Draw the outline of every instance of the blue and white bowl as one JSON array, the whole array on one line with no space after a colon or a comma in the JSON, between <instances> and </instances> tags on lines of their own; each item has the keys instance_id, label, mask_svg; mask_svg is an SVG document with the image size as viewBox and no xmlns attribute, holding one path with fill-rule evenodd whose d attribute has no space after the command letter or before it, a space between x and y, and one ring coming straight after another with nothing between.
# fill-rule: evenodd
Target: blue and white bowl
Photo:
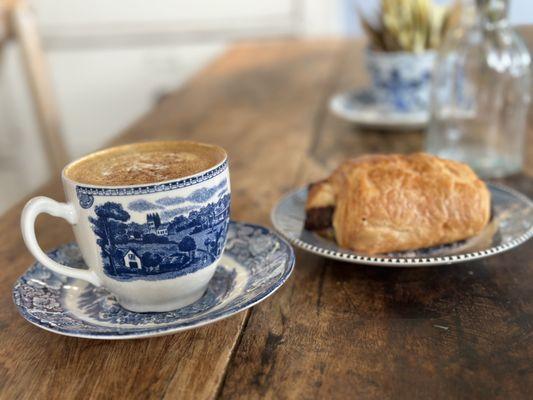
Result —
<instances>
[{"instance_id":1,"label":"blue and white bowl","mask_svg":"<svg viewBox=\"0 0 533 400\"><path fill-rule=\"evenodd\" d=\"M427 51L423 53L401 52L381 52L368 49L366 53L367 66L372 82L372 88L374 95L380 103L389 105L395 110L401 112L427 111L429 107L432 74L436 56L435 51Z\"/></svg>"}]
</instances>

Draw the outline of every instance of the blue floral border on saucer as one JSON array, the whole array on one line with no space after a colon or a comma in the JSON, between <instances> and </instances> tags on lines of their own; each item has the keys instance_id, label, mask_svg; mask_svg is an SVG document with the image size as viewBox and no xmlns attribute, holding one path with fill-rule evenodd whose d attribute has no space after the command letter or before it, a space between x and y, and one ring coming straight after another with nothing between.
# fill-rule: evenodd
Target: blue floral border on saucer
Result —
<instances>
[{"instance_id":1,"label":"blue floral border on saucer","mask_svg":"<svg viewBox=\"0 0 533 400\"><path fill-rule=\"evenodd\" d=\"M295 258L293 249L285 240L265 227L231 221L223 258L203 297L196 303L175 311L156 313L135 313L122 308L111 294L105 290L79 280L68 278L50 271L37 261L18 280L13 289L13 299L21 315L30 322L46 330L65 335L98 339L119 339L151 337L199 327L233 315L262 301L279 288L289 278L294 266ZM50 256L57 261L75 267L86 268L76 243L70 243L62 246L51 252Z\"/></svg>"}]
</instances>

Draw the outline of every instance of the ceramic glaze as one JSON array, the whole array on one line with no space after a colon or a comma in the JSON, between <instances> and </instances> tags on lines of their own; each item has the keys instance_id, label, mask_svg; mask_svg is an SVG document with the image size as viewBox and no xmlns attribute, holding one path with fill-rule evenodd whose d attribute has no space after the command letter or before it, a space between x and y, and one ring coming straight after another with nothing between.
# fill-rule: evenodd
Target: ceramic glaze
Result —
<instances>
[{"instance_id":1,"label":"ceramic glaze","mask_svg":"<svg viewBox=\"0 0 533 400\"><path fill-rule=\"evenodd\" d=\"M230 198L227 181L224 177L218 184L208 188L197 189L186 197L173 196L157 197L150 201L143 197L125 203L103 200L94 206L94 216L88 217L99 247L104 273L109 277L120 281L139 280L162 280L193 273L218 260L222 252L228 224Z\"/></svg>"},{"instance_id":2,"label":"ceramic glaze","mask_svg":"<svg viewBox=\"0 0 533 400\"><path fill-rule=\"evenodd\" d=\"M374 93L380 102L389 104L397 111L407 112L412 111L428 110L433 66L435 61L435 54L432 50L423 53L397 52L381 52L368 50L366 54L367 66L372 79Z\"/></svg>"},{"instance_id":3,"label":"ceramic glaze","mask_svg":"<svg viewBox=\"0 0 533 400\"><path fill-rule=\"evenodd\" d=\"M199 299L204 293L222 255L229 221L230 203L230 186L228 164L226 159L207 171L188 177L162 183L120 187L101 187L79 184L62 174L67 203L59 203L47 198L37 198L30 201L23 212L22 221L23 236L29 249L40 262L55 272L87 281L96 286L101 286L114 294L121 305L130 310L142 312L171 310L186 306ZM65 218L72 224L75 236L88 270L73 269L48 258L37 245L33 229L33 221L41 211Z\"/></svg>"},{"instance_id":4,"label":"ceramic glaze","mask_svg":"<svg viewBox=\"0 0 533 400\"><path fill-rule=\"evenodd\" d=\"M389 130L402 130L421 129L427 126L429 115L428 111L424 109L404 111L398 110L392 105L387 102L381 102L372 89L356 89L336 94L332 97L329 104L330 110L336 115L341 118L369 128L375 128Z\"/></svg>"},{"instance_id":5,"label":"ceramic glaze","mask_svg":"<svg viewBox=\"0 0 533 400\"><path fill-rule=\"evenodd\" d=\"M199 300L185 307L165 312L136 313L124 308L117 302L116 297L103 287L98 287L84 281L52 272L38 261L30 267L14 286L13 293L14 302L22 316L32 323L44 329L65 335L97 339L117 339L138 338L161 335L202 326L230 316L264 300L282 285L291 274L294 264L294 254L290 244L264 227L236 222L230 222L224 254L205 292ZM79 268L87 268L77 244L67 244L49 253L50 258L57 262Z\"/></svg>"}]
</instances>

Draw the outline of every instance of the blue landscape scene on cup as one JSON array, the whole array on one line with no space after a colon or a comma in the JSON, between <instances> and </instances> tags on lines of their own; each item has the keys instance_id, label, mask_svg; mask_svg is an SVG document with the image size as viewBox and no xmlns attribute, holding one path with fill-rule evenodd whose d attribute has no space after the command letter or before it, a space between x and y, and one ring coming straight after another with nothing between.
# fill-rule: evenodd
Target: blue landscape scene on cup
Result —
<instances>
[{"instance_id":1,"label":"blue landscape scene on cup","mask_svg":"<svg viewBox=\"0 0 533 400\"><path fill-rule=\"evenodd\" d=\"M222 253L228 228L229 216L230 195L226 190L226 179L213 188L200 188L187 197L163 197L154 202L141 199L130 202L125 209L122 204L109 201L96 206L94 210L96 216L89 218L100 249L105 273L109 276L121 280L146 279L154 280L167 279L190 273L209 265L216 261ZM144 217L143 223L133 222L131 213L141 213Z\"/></svg>"}]
</instances>

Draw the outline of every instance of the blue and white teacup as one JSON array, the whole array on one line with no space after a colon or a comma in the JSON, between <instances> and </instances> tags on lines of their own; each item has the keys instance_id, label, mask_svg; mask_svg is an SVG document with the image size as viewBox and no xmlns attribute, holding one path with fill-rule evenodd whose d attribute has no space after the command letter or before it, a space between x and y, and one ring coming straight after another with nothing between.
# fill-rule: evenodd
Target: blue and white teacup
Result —
<instances>
[{"instance_id":1,"label":"blue and white teacup","mask_svg":"<svg viewBox=\"0 0 533 400\"><path fill-rule=\"evenodd\" d=\"M400 112L427 111L429 107L432 74L435 60L435 52L427 51L422 53L402 52L385 52L368 49L366 54L367 66L372 82L374 95L377 101L390 107L394 110Z\"/></svg>"},{"instance_id":2,"label":"blue and white teacup","mask_svg":"<svg viewBox=\"0 0 533 400\"><path fill-rule=\"evenodd\" d=\"M153 184L122 186L94 186L73 181L65 173L69 166L63 170L62 177L67 203L60 203L45 197L37 197L29 201L22 214L21 223L23 237L28 248L38 261L53 271L68 277L80 279L105 288L115 295L119 303L125 308L136 312L168 311L186 306L198 300L204 293L222 255L225 244L229 220L230 198L230 182L226 151L217 147L223 154L222 161L208 169L194 175ZM34 223L37 216L42 212L66 219L72 226L78 244L88 269L84 270L62 265L49 258L38 245L34 230Z\"/></svg>"}]
</instances>

